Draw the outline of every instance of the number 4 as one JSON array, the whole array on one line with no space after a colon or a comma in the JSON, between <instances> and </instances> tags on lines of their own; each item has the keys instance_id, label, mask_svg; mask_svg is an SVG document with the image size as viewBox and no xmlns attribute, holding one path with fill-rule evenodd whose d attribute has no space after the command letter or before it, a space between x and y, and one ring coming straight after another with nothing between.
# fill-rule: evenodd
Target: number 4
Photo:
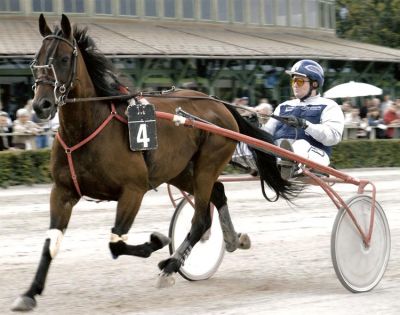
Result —
<instances>
[{"instance_id":1,"label":"number 4","mask_svg":"<svg viewBox=\"0 0 400 315\"><path fill-rule=\"evenodd\" d=\"M147 148L149 145L150 139L147 135L147 128L146 124L140 124L139 127L136 140L138 144L139 143L143 143L143 147Z\"/></svg>"}]
</instances>

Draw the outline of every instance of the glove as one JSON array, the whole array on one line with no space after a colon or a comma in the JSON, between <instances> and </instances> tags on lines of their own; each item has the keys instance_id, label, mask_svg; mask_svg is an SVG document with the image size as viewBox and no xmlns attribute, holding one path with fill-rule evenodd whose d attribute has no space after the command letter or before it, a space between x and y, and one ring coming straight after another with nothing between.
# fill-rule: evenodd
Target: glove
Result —
<instances>
[{"instance_id":1,"label":"glove","mask_svg":"<svg viewBox=\"0 0 400 315\"><path fill-rule=\"evenodd\" d=\"M284 123L292 127L301 129L305 129L308 127L306 119L296 117L291 115L292 116L288 116L283 120L285 120Z\"/></svg>"}]
</instances>

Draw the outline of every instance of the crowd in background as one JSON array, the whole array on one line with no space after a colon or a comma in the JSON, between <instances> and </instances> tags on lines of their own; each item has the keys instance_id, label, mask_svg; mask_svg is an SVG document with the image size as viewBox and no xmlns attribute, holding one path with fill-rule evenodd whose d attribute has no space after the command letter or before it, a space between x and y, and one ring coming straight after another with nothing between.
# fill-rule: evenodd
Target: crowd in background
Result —
<instances>
[{"instance_id":1,"label":"crowd in background","mask_svg":"<svg viewBox=\"0 0 400 315\"><path fill-rule=\"evenodd\" d=\"M58 118L57 116L50 121L41 121L36 115L32 107L32 100L28 100L24 107L17 109L10 113L2 110L2 107L0 103L0 151L9 150L28 150L45 148L49 147L53 139L54 133L58 128Z\"/></svg>"},{"instance_id":2,"label":"crowd in background","mask_svg":"<svg viewBox=\"0 0 400 315\"><path fill-rule=\"evenodd\" d=\"M364 98L361 106L357 106L352 103L351 99L345 100L341 105L345 119L345 128L350 128L354 131L353 138L370 138L370 133L374 131L375 138L382 139L390 139L396 137L400 137L400 98L392 100L389 95L385 95L382 99L378 98ZM32 108L32 100L28 100L24 107L11 112L3 111L0 102L0 151L7 150L26 150L46 148L51 145L55 131L58 129L58 115L51 121L45 122L38 119ZM249 98L245 96L244 97L236 98L231 103L250 109L250 111L243 110L238 108L242 115L247 116L249 120L265 124L269 117L273 112L277 105L277 101L270 101L266 98L261 98L256 106L249 104Z\"/></svg>"},{"instance_id":3,"label":"crowd in background","mask_svg":"<svg viewBox=\"0 0 400 315\"><path fill-rule=\"evenodd\" d=\"M356 136L358 138L369 138L370 133L374 128L375 132L376 138L383 139L390 139L396 137L396 128L400 127L400 97L394 101L391 99L389 95L385 95L382 101L378 98L369 99L369 98L364 99L363 104L359 107L355 106L348 100L342 103L342 108L345 118L345 125L347 128L351 127L357 129Z\"/></svg>"}]
</instances>

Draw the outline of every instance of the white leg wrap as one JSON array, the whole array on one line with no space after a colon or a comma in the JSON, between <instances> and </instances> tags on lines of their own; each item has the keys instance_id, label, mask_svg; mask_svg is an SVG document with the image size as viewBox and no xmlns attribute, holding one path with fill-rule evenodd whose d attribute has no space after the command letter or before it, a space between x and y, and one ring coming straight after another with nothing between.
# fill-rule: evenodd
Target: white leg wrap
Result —
<instances>
[{"instance_id":1,"label":"white leg wrap","mask_svg":"<svg viewBox=\"0 0 400 315\"><path fill-rule=\"evenodd\" d=\"M53 258L57 255L63 236L63 234L61 230L55 229L51 229L47 231L47 235L50 240L49 251L52 258Z\"/></svg>"},{"instance_id":2,"label":"white leg wrap","mask_svg":"<svg viewBox=\"0 0 400 315\"><path fill-rule=\"evenodd\" d=\"M128 240L128 235L126 234L120 236L116 234L111 233L110 243L111 241L111 243L115 243L121 241L121 240L125 242Z\"/></svg>"}]
</instances>

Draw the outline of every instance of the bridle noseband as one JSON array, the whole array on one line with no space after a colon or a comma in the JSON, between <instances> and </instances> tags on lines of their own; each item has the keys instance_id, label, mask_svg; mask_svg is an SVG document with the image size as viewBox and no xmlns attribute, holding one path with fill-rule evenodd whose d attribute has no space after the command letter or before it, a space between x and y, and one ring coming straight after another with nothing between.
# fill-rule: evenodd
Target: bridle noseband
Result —
<instances>
[{"instance_id":1,"label":"bridle noseband","mask_svg":"<svg viewBox=\"0 0 400 315\"><path fill-rule=\"evenodd\" d=\"M54 44L50 48L51 53L48 59L48 63L43 65L38 65L38 52L36 55L30 66L35 82L32 87L34 91L39 84L45 84L49 85L54 86L54 92L55 102L58 106L62 106L66 104L66 98L68 94L72 88L76 77L76 72L78 51L76 42L75 37L72 43L66 39L60 36L60 31L55 35L49 35L44 37L43 41L50 39L55 39ZM72 62L73 64L72 71L69 76L69 80L66 82L60 82L57 76L56 70L53 63L55 54L60 40L66 43L73 49L72 54ZM44 77L40 72L37 76L35 71L39 70L44 70ZM48 69L51 70L52 74L50 77Z\"/></svg>"}]
</instances>

